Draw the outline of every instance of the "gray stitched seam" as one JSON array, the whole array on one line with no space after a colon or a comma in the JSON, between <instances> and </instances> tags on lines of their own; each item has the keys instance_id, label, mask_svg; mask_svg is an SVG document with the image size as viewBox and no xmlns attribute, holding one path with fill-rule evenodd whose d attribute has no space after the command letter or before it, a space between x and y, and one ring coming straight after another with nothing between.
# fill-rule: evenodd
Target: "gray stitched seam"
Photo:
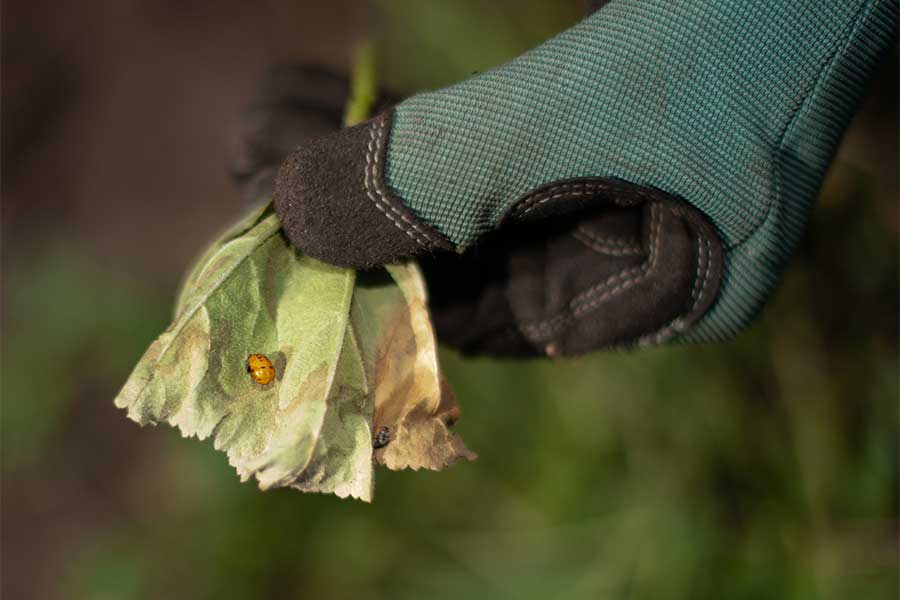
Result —
<instances>
[{"instance_id":1,"label":"gray stitched seam","mask_svg":"<svg viewBox=\"0 0 900 600\"><path fill-rule=\"evenodd\" d=\"M610 190L615 191L614 187L606 183L598 182L581 182L577 183L565 183L552 186L539 194L522 200L514 210L512 216L522 216L535 209L542 204L562 197L583 196L593 191ZM649 194L643 193L639 190L633 190L630 194L645 200L653 201L655 199ZM623 205L631 205L635 202L628 202ZM563 190L576 190L567 192Z\"/></svg>"},{"instance_id":2,"label":"gray stitched seam","mask_svg":"<svg viewBox=\"0 0 900 600\"><path fill-rule=\"evenodd\" d=\"M675 333L681 332L684 326L685 318L692 313L701 302L709 280L710 268L712 261L711 245L708 238L698 230L698 264L695 282L692 293L693 302L689 309L669 322L655 333L643 336L637 341L637 345L642 346L653 344L658 344L668 339ZM700 266L704 261L705 256L705 268L701 281L700 274ZM699 283L699 294L697 291Z\"/></svg>"},{"instance_id":3,"label":"gray stitched seam","mask_svg":"<svg viewBox=\"0 0 900 600\"><path fill-rule=\"evenodd\" d=\"M700 237L700 243L698 243L698 263L695 278L695 283L692 290L692 303L691 310L697 305L702 298L703 292L705 287L705 276L701 279L701 267L703 267L708 274L709 266L709 243L707 239ZM704 256L706 259L704 266ZM703 251L705 247L706 252ZM701 285L702 280L704 283Z\"/></svg>"},{"instance_id":4,"label":"gray stitched seam","mask_svg":"<svg viewBox=\"0 0 900 600\"><path fill-rule=\"evenodd\" d=\"M376 150L374 160L373 174L376 191L379 196L390 209L406 223L431 243L438 246L438 241L433 238L427 231L421 228L419 224L408 217L396 208L392 204L382 191L383 183L376 175L378 170L380 157L382 148L386 135L385 119L382 119L379 124L379 132Z\"/></svg>"},{"instance_id":5,"label":"gray stitched seam","mask_svg":"<svg viewBox=\"0 0 900 600\"><path fill-rule=\"evenodd\" d=\"M639 267L628 269L616 274L573 298L569 304L569 310L541 322L521 325L522 331L532 333L539 336L554 332L573 319L577 318L597 307L604 300L641 282L655 266L658 256L656 252L661 219L659 210L654 202L651 206L651 220L649 254L647 262ZM625 277L624 281L589 301L592 297Z\"/></svg>"},{"instance_id":6,"label":"gray stitched seam","mask_svg":"<svg viewBox=\"0 0 900 600\"><path fill-rule=\"evenodd\" d=\"M410 237L418 244L428 250L432 247L428 244L432 240L424 233L424 242L420 234L413 231L395 218L386 210L385 206L404 220L408 222L404 215L398 211L386 201L385 196L379 188L376 173L378 162L378 154L381 148L381 139L383 138L384 122L382 121L379 128L379 135L377 143L375 132L376 122L369 128L370 140L367 147L366 166L364 182L367 195L381 212L402 231ZM373 183L378 198L372 193ZM414 229L418 230L415 224L411 224ZM380 202L379 197L384 204Z\"/></svg>"},{"instance_id":7,"label":"gray stitched seam","mask_svg":"<svg viewBox=\"0 0 900 600\"><path fill-rule=\"evenodd\" d=\"M575 230L593 241L603 244L624 247L639 247L634 243L633 239L608 236L604 236L592 230L586 225L579 225Z\"/></svg>"},{"instance_id":8,"label":"gray stitched seam","mask_svg":"<svg viewBox=\"0 0 900 600\"><path fill-rule=\"evenodd\" d=\"M613 256L625 256L639 254L641 250L640 246L632 245L626 240L611 238L604 238L583 230L579 228L570 235L572 237L590 249L603 254Z\"/></svg>"}]
</instances>

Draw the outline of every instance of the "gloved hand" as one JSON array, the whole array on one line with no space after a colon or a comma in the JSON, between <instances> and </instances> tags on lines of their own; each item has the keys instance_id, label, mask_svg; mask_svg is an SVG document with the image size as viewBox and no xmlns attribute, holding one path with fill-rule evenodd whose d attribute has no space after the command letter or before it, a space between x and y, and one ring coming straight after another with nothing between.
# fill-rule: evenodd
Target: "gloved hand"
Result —
<instances>
[{"instance_id":1,"label":"gloved hand","mask_svg":"<svg viewBox=\"0 0 900 600\"><path fill-rule=\"evenodd\" d=\"M279 65L269 72L253 103L243 111L230 137L230 173L240 187L245 200L251 202L272 196L277 170L284 158L296 147L311 138L334 132L341 127L344 105L349 92L349 84L346 79L323 69L302 65Z\"/></svg>"},{"instance_id":2,"label":"gloved hand","mask_svg":"<svg viewBox=\"0 0 900 600\"><path fill-rule=\"evenodd\" d=\"M417 95L363 124L305 142L282 164L275 191L276 207L288 237L304 253L337 264L361 269L408 257L418 257L425 267L439 339L468 351L501 354L575 354L601 347L653 343L680 336L687 341L721 339L745 327L769 294L803 230L815 194L872 70L897 37L897 0L857 0L823 4L782 0L751 5L735 0L693 1L675 4L661 0L613 0L588 19L506 65L443 90Z\"/></svg>"}]
</instances>

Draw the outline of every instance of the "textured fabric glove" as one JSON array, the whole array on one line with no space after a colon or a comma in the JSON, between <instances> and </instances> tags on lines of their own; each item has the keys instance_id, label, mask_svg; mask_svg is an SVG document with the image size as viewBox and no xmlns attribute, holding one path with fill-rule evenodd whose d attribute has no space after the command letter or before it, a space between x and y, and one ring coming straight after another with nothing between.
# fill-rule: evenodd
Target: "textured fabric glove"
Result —
<instances>
[{"instance_id":1,"label":"textured fabric glove","mask_svg":"<svg viewBox=\"0 0 900 600\"><path fill-rule=\"evenodd\" d=\"M586 20L506 65L442 90L416 95L360 125L303 143L281 166L275 190L276 207L288 237L302 252L336 264L361 269L408 257L419 257L426 268L439 338L466 351L505 354L575 354L601 347L654 343L677 337L690 341L723 339L747 324L770 293L801 234L824 174L875 65L896 40L898 0L843 0L839 2L780 0L754 4L736 0L612 0Z\"/></svg>"}]
</instances>

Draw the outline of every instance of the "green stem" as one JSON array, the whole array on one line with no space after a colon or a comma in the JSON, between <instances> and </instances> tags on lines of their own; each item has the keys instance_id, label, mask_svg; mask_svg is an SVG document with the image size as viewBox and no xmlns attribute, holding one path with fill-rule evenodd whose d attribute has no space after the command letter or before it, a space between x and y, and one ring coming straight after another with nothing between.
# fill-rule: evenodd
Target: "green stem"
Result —
<instances>
[{"instance_id":1,"label":"green stem","mask_svg":"<svg viewBox=\"0 0 900 600\"><path fill-rule=\"evenodd\" d=\"M350 96L346 105L344 116L344 126L351 126L359 123L369 118L377 96L376 56L373 44L365 44L357 53L351 76L351 89Z\"/></svg>"}]
</instances>

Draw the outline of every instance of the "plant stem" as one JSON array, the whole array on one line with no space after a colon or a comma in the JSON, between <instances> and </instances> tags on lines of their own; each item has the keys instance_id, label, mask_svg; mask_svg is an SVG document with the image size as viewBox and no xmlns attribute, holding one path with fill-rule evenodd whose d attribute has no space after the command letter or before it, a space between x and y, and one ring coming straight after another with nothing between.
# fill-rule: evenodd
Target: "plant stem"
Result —
<instances>
[{"instance_id":1,"label":"plant stem","mask_svg":"<svg viewBox=\"0 0 900 600\"><path fill-rule=\"evenodd\" d=\"M360 123L369 117L376 99L377 93L376 58L373 44L367 43L357 51L351 76L351 89L350 96L346 105L344 116L344 126L350 126Z\"/></svg>"}]
</instances>

